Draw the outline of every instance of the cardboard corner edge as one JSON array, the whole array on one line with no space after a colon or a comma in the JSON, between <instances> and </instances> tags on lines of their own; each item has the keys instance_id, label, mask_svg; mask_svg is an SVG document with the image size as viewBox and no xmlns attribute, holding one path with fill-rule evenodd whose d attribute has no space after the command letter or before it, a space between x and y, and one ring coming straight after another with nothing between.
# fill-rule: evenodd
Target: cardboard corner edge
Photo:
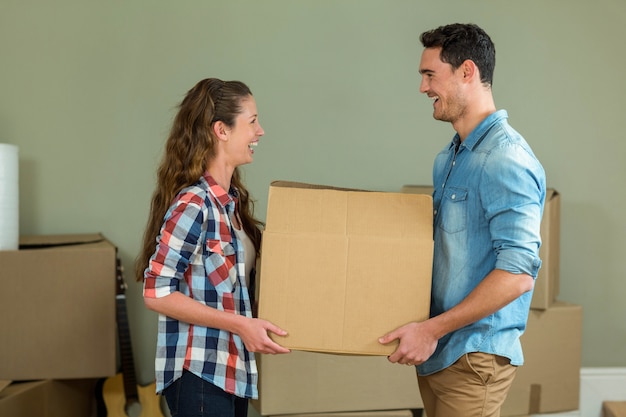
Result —
<instances>
[{"instance_id":1,"label":"cardboard corner edge","mask_svg":"<svg viewBox=\"0 0 626 417\"><path fill-rule=\"evenodd\" d=\"M107 240L102 233L95 232L93 233L58 235L24 235L19 237L19 245L21 249L27 249L30 247L35 247L44 245L46 246L67 245L78 244L95 243Z\"/></svg>"},{"instance_id":2,"label":"cardboard corner edge","mask_svg":"<svg viewBox=\"0 0 626 417\"><path fill-rule=\"evenodd\" d=\"M11 380L0 380L0 395L4 389L10 385L13 381Z\"/></svg>"}]
</instances>

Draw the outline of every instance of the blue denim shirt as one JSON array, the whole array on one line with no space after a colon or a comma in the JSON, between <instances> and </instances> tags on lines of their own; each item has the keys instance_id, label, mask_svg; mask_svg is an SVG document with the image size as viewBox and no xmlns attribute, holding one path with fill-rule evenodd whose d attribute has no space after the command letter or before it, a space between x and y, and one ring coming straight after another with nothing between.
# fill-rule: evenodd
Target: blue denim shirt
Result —
<instances>
[{"instance_id":1,"label":"blue denim shirt","mask_svg":"<svg viewBox=\"0 0 626 417\"><path fill-rule=\"evenodd\" d=\"M508 114L504 109L490 115L478 125L462 143L457 133L449 145L435 157L433 170L434 238L434 251L431 317L443 313L459 303L495 268L517 274L527 274L535 278L541 264L538 253L541 242L540 227L546 191L544 170L527 143L507 122ZM509 358L513 365L523 365L523 355L519 338L525 329L533 291L523 295L492 315L449 334L440 339L435 352L427 361L418 367L419 375L426 375L445 369L466 353L475 352L491 353Z\"/></svg>"}]
</instances>

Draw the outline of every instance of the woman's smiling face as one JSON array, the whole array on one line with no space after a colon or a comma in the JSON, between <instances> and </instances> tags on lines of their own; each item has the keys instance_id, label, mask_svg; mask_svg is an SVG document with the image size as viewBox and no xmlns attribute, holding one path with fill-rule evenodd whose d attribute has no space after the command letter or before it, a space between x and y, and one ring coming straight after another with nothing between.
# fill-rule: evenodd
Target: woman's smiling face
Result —
<instances>
[{"instance_id":1,"label":"woman's smiling face","mask_svg":"<svg viewBox=\"0 0 626 417\"><path fill-rule=\"evenodd\" d=\"M232 165L237 166L253 162L254 147L258 145L259 138L265 133L259 122L258 117L258 113L255 100L253 96L246 97L240 101L241 111L236 117L234 127L226 129L228 139L225 144L225 151Z\"/></svg>"}]
</instances>

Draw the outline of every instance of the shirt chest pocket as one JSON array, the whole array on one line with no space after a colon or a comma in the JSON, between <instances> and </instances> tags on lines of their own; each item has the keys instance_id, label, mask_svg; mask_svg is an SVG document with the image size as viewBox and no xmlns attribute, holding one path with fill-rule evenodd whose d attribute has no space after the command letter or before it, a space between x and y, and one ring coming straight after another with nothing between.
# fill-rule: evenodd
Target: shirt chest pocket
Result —
<instances>
[{"instance_id":1,"label":"shirt chest pocket","mask_svg":"<svg viewBox=\"0 0 626 417\"><path fill-rule=\"evenodd\" d=\"M449 233L456 233L467 229L468 193L465 189L455 187L450 187L445 189L444 188L440 209L440 227L445 231Z\"/></svg>"},{"instance_id":2,"label":"shirt chest pocket","mask_svg":"<svg viewBox=\"0 0 626 417\"><path fill-rule=\"evenodd\" d=\"M234 247L231 242L227 242L217 239L206 239L206 256L204 261L207 277L214 287L223 286L225 285L232 289L237 277L237 272L235 267L236 261L236 252Z\"/></svg>"}]
</instances>

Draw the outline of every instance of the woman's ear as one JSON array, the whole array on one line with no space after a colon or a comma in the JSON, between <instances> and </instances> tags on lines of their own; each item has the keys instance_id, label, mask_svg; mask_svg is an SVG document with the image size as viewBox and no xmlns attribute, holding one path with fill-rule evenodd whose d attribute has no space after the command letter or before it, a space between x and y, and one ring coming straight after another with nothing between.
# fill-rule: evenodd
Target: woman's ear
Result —
<instances>
[{"instance_id":1,"label":"woman's ear","mask_svg":"<svg viewBox=\"0 0 626 417\"><path fill-rule=\"evenodd\" d=\"M212 128L215 135L219 140L223 140L224 141L228 140L227 131L227 127L223 122L218 120L214 123L213 124Z\"/></svg>"}]
</instances>

